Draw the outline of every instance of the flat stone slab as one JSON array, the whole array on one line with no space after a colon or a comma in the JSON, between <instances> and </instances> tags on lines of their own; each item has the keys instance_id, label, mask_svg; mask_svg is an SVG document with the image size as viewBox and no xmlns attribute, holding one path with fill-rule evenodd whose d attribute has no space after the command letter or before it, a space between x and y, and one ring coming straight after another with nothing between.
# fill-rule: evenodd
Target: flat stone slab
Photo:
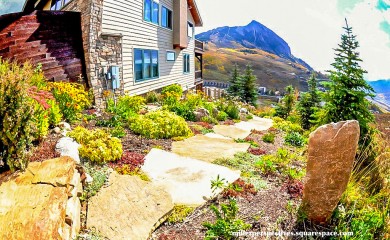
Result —
<instances>
[{"instance_id":1,"label":"flat stone slab","mask_svg":"<svg viewBox=\"0 0 390 240\"><path fill-rule=\"evenodd\" d=\"M194 205L196 206L205 203L207 199L213 196L211 189L211 180L215 180L218 175L230 183L236 181L240 176L240 171L234 171L228 168L198 160L180 156L172 153L157 149L152 149L145 159L145 163L142 168L143 171L148 174L152 181L152 182L162 186L171 194L174 204Z\"/></svg>"},{"instance_id":2,"label":"flat stone slab","mask_svg":"<svg viewBox=\"0 0 390 240\"><path fill-rule=\"evenodd\" d=\"M245 130L237 127L233 125L215 125L213 128L214 132L217 134L228 137L234 139L243 139L250 135L251 133L251 131L249 130Z\"/></svg>"},{"instance_id":3,"label":"flat stone slab","mask_svg":"<svg viewBox=\"0 0 390 240\"><path fill-rule=\"evenodd\" d=\"M235 124L234 126L238 128L243 130L248 131L254 130L261 131L267 130L273 126L273 122L272 119L262 118L254 116L253 119L252 119L248 121L243 121Z\"/></svg>"},{"instance_id":4,"label":"flat stone slab","mask_svg":"<svg viewBox=\"0 0 390 240\"><path fill-rule=\"evenodd\" d=\"M212 162L219 158L226 158L233 157L236 153L241 152L246 152L251 145L248 143L237 143L232 139L211 138L203 135L197 135L183 141L173 142L172 147L172 152L182 156L200 160L208 162Z\"/></svg>"},{"instance_id":5,"label":"flat stone slab","mask_svg":"<svg viewBox=\"0 0 390 240\"><path fill-rule=\"evenodd\" d=\"M25 172L15 173L11 180L4 182L0 185L0 239L11 239L15 240L34 239L74 239L80 227L80 203L77 195L81 194L82 189L76 189L80 184L80 176L76 170L76 166L74 160L68 157L63 157L55 159L49 160L42 162L31 162ZM67 201L71 198L71 202Z\"/></svg>"},{"instance_id":6,"label":"flat stone slab","mask_svg":"<svg viewBox=\"0 0 390 240\"><path fill-rule=\"evenodd\" d=\"M204 135L206 136L206 137L218 139L225 139L230 140L231 138L218 134L214 133L208 133Z\"/></svg>"},{"instance_id":7,"label":"flat stone slab","mask_svg":"<svg viewBox=\"0 0 390 240\"><path fill-rule=\"evenodd\" d=\"M123 240L127 239L142 240L148 239L149 235L153 231L163 222L174 207L170 194L161 187L149 182L143 181L137 176L120 175L113 171L109 178L109 186L100 190L98 194L90 199L88 206L87 228L95 228L104 236L110 239L114 239Z\"/></svg>"}]
</instances>

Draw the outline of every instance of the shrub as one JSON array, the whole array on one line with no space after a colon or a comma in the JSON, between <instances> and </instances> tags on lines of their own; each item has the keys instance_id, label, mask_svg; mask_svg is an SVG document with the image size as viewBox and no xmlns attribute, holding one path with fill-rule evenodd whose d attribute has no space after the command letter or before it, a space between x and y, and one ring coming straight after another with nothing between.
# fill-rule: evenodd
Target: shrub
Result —
<instances>
[{"instance_id":1,"label":"shrub","mask_svg":"<svg viewBox=\"0 0 390 240\"><path fill-rule=\"evenodd\" d=\"M51 90L55 98L58 103L62 113L65 119L70 122L77 120L79 114L85 109L91 105L90 97L88 92L85 89L83 85L77 83L56 82L52 83L48 83L47 89Z\"/></svg>"},{"instance_id":2,"label":"shrub","mask_svg":"<svg viewBox=\"0 0 390 240\"><path fill-rule=\"evenodd\" d=\"M24 64L24 66L20 67L15 63L9 63L0 59L0 165L5 164L9 166L12 171L20 169L24 170L28 165L28 161L25 154L32 140L34 125L34 105L28 94L28 84L31 77L35 74L30 64Z\"/></svg>"},{"instance_id":3,"label":"shrub","mask_svg":"<svg viewBox=\"0 0 390 240\"><path fill-rule=\"evenodd\" d=\"M188 137L192 135L192 133L185 120L181 117L173 113L166 111L156 111L145 114L147 115L140 115L135 117L130 120L130 129L134 132L148 138L155 139L167 139L175 137Z\"/></svg>"},{"instance_id":4,"label":"shrub","mask_svg":"<svg viewBox=\"0 0 390 240\"><path fill-rule=\"evenodd\" d=\"M209 124L218 124L218 121L214 118L210 116L205 116L201 118L201 121Z\"/></svg>"},{"instance_id":5,"label":"shrub","mask_svg":"<svg viewBox=\"0 0 390 240\"><path fill-rule=\"evenodd\" d=\"M146 101L143 97L139 96L120 96L116 104L112 98L108 99L107 102L108 108L107 106L107 111L115 114L118 116L122 119L127 120L131 117L138 113L142 108L144 108Z\"/></svg>"},{"instance_id":6,"label":"shrub","mask_svg":"<svg viewBox=\"0 0 390 240\"><path fill-rule=\"evenodd\" d=\"M229 118L237 120L240 119L239 109L233 102L229 102L227 106L223 111L227 113L229 117Z\"/></svg>"},{"instance_id":7,"label":"shrub","mask_svg":"<svg viewBox=\"0 0 390 240\"><path fill-rule=\"evenodd\" d=\"M79 126L72 131L67 134L81 144L81 147L79 148L80 156L94 163L103 164L110 161L115 161L121 158L122 154L122 147L121 142L118 138L112 137L103 130L99 129L95 130L89 130Z\"/></svg>"},{"instance_id":8,"label":"shrub","mask_svg":"<svg viewBox=\"0 0 390 240\"><path fill-rule=\"evenodd\" d=\"M228 115L228 114L223 111L219 111L217 116L216 117L217 120L220 121L226 121L229 116Z\"/></svg>"},{"instance_id":9,"label":"shrub","mask_svg":"<svg viewBox=\"0 0 390 240\"><path fill-rule=\"evenodd\" d=\"M275 117L271 119L274 121L274 126L275 128L288 133L289 132L294 132L303 133L303 129L302 128L299 124L293 123L289 121L287 121L279 117Z\"/></svg>"},{"instance_id":10,"label":"shrub","mask_svg":"<svg viewBox=\"0 0 390 240\"><path fill-rule=\"evenodd\" d=\"M167 93L174 93L181 96L183 94L183 90L181 86L177 84L174 84L163 88L162 91L162 95L165 95Z\"/></svg>"},{"instance_id":11,"label":"shrub","mask_svg":"<svg viewBox=\"0 0 390 240\"><path fill-rule=\"evenodd\" d=\"M190 121L195 121L196 119L196 117L194 113L195 108L190 106L190 105L185 102L177 102L177 103L168 107L168 110L175 113L179 116L183 117L185 120Z\"/></svg>"},{"instance_id":12,"label":"shrub","mask_svg":"<svg viewBox=\"0 0 390 240\"><path fill-rule=\"evenodd\" d=\"M126 134L125 129L121 126L116 126L115 128L110 131L110 133L113 137L122 138L125 136L126 136Z\"/></svg>"},{"instance_id":13,"label":"shrub","mask_svg":"<svg viewBox=\"0 0 390 240\"><path fill-rule=\"evenodd\" d=\"M289 132L291 133L287 133L287 135L285 137L285 143L292 146L300 147L304 146L305 142L306 142L305 138L300 134L297 132Z\"/></svg>"},{"instance_id":14,"label":"shrub","mask_svg":"<svg viewBox=\"0 0 390 240\"><path fill-rule=\"evenodd\" d=\"M275 134L273 133L266 133L268 134L264 134L262 138L263 141L267 143L274 143L275 138Z\"/></svg>"},{"instance_id":15,"label":"shrub","mask_svg":"<svg viewBox=\"0 0 390 240\"><path fill-rule=\"evenodd\" d=\"M145 97L146 103L157 103L159 100L159 95L154 91L150 91L152 92L148 92Z\"/></svg>"},{"instance_id":16,"label":"shrub","mask_svg":"<svg viewBox=\"0 0 390 240\"><path fill-rule=\"evenodd\" d=\"M119 127L123 125L123 123L121 121L119 116L115 115L110 118L111 119L106 120L102 119L103 120L97 120L95 124L96 126L105 127Z\"/></svg>"},{"instance_id":17,"label":"shrub","mask_svg":"<svg viewBox=\"0 0 390 240\"><path fill-rule=\"evenodd\" d=\"M195 208L184 205L175 205L172 212L168 218L167 221L169 224L173 224L183 222L187 216L191 214L194 210L194 209Z\"/></svg>"},{"instance_id":18,"label":"shrub","mask_svg":"<svg viewBox=\"0 0 390 240\"><path fill-rule=\"evenodd\" d=\"M251 225L245 223L243 220L235 218L239 210L237 204L236 199L231 199L228 204L221 204L220 211L214 204L210 208L215 214L217 219L215 223L211 223L207 222L203 223L203 226L207 228L205 239L209 239L208 240L220 238L227 239L232 239L233 237L232 232L239 232L240 230L244 230L249 229Z\"/></svg>"},{"instance_id":19,"label":"shrub","mask_svg":"<svg viewBox=\"0 0 390 240\"><path fill-rule=\"evenodd\" d=\"M183 91L180 85L174 84L176 85L171 85L163 88L162 93L163 104L165 105L172 106L176 104L180 99L183 93Z\"/></svg>"}]
</instances>

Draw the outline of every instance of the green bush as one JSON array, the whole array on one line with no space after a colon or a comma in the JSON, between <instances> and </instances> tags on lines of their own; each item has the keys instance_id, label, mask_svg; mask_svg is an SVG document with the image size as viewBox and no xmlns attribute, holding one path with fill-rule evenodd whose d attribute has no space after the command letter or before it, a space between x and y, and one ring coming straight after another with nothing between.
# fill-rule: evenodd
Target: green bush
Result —
<instances>
[{"instance_id":1,"label":"green bush","mask_svg":"<svg viewBox=\"0 0 390 240\"><path fill-rule=\"evenodd\" d=\"M228 114L229 118L237 120L240 119L240 114L239 109L233 102L229 102L226 108L222 110Z\"/></svg>"},{"instance_id":2,"label":"green bush","mask_svg":"<svg viewBox=\"0 0 390 240\"><path fill-rule=\"evenodd\" d=\"M306 141L304 137L300 134L297 132L289 132L285 137L285 143L292 146L300 147L304 146Z\"/></svg>"},{"instance_id":3,"label":"green bush","mask_svg":"<svg viewBox=\"0 0 390 240\"><path fill-rule=\"evenodd\" d=\"M194 112L195 108L190 106L190 105L185 102L177 102L177 103L168 107L168 110L175 113L179 116L183 117L185 120L190 121L195 121L196 119Z\"/></svg>"},{"instance_id":4,"label":"green bush","mask_svg":"<svg viewBox=\"0 0 390 240\"><path fill-rule=\"evenodd\" d=\"M106 163L110 161L115 161L121 158L123 152L122 147L121 141L117 138L110 135L103 130L99 129L95 130L89 130L80 126L78 126L72 131L68 133L68 136L74 138L81 146L79 149L80 156L83 158L95 163L102 164Z\"/></svg>"},{"instance_id":5,"label":"green bush","mask_svg":"<svg viewBox=\"0 0 390 240\"><path fill-rule=\"evenodd\" d=\"M167 139L175 137L188 137L192 135L192 132L183 118L175 114L168 111L156 111L148 113L145 115L140 115L135 117L130 120L130 129L134 132L148 138L153 139Z\"/></svg>"},{"instance_id":6,"label":"green bush","mask_svg":"<svg viewBox=\"0 0 390 240\"><path fill-rule=\"evenodd\" d=\"M115 128L110 131L110 132L113 137L122 138L125 136L126 136L126 134L125 129L121 126L116 126Z\"/></svg>"},{"instance_id":7,"label":"green bush","mask_svg":"<svg viewBox=\"0 0 390 240\"><path fill-rule=\"evenodd\" d=\"M183 90L181 86L177 84L174 84L163 88L162 91L162 95L166 95L168 93L175 93L177 95L181 96L183 94Z\"/></svg>"},{"instance_id":8,"label":"green bush","mask_svg":"<svg viewBox=\"0 0 390 240\"><path fill-rule=\"evenodd\" d=\"M205 116L201 118L201 122L205 122L211 124L218 124L218 121L214 118L210 116Z\"/></svg>"},{"instance_id":9,"label":"green bush","mask_svg":"<svg viewBox=\"0 0 390 240\"><path fill-rule=\"evenodd\" d=\"M275 134L273 133L268 133L264 135L263 134L262 140L267 143L274 143L275 138Z\"/></svg>"},{"instance_id":10,"label":"green bush","mask_svg":"<svg viewBox=\"0 0 390 240\"><path fill-rule=\"evenodd\" d=\"M24 64L24 66L20 67L15 63L9 63L0 59L0 165L3 163L9 166L12 171L19 169L23 170L28 166L28 161L25 154L28 147L31 142L33 134L34 126L33 117L34 119L34 104L28 95L28 84L31 77L35 75L33 68L28 64Z\"/></svg>"},{"instance_id":11,"label":"green bush","mask_svg":"<svg viewBox=\"0 0 390 240\"><path fill-rule=\"evenodd\" d=\"M159 94L158 94L154 91L150 91L152 92L148 92L145 97L146 103L157 103L159 100Z\"/></svg>"},{"instance_id":12,"label":"green bush","mask_svg":"<svg viewBox=\"0 0 390 240\"><path fill-rule=\"evenodd\" d=\"M246 224L243 220L237 218L237 214L239 210L237 203L235 199L230 199L229 204L221 204L220 211L214 204L210 208L214 213L217 219L216 219L215 223L211 223L207 222L203 223L203 226L207 228L205 239L209 240L214 239L234 239L233 232L238 232L241 230L245 230L250 228L251 226L250 224Z\"/></svg>"},{"instance_id":13,"label":"green bush","mask_svg":"<svg viewBox=\"0 0 390 240\"><path fill-rule=\"evenodd\" d=\"M303 129L302 128L299 124L290 122L291 121L287 121L279 117L273 117L272 119L274 122L274 126L275 128L280 130L284 132L294 132L303 133Z\"/></svg>"},{"instance_id":14,"label":"green bush","mask_svg":"<svg viewBox=\"0 0 390 240\"><path fill-rule=\"evenodd\" d=\"M219 111L217 116L216 117L217 120L219 121L223 121L227 120L228 116L228 114L223 111Z\"/></svg>"},{"instance_id":15,"label":"green bush","mask_svg":"<svg viewBox=\"0 0 390 240\"><path fill-rule=\"evenodd\" d=\"M122 119L127 120L131 117L138 113L139 111L145 107L146 101L143 97L139 96L121 96L117 101L116 105L114 101L112 98L111 98L107 100L107 111L113 113L118 116Z\"/></svg>"}]
</instances>

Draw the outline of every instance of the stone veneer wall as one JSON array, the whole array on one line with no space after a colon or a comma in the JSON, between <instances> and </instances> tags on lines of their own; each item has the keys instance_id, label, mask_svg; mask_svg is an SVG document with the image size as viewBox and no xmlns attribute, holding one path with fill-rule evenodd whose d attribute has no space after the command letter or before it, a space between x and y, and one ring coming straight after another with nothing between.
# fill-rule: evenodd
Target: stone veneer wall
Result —
<instances>
[{"instance_id":1,"label":"stone veneer wall","mask_svg":"<svg viewBox=\"0 0 390 240\"><path fill-rule=\"evenodd\" d=\"M100 107L104 107L104 105L102 92L107 89L103 68L107 68L108 64L120 66L120 72L122 72L122 47L121 36L114 36L102 35L102 24L103 4L103 0L74 0L64 7L63 11L74 11L81 12L81 19L83 39L83 43L86 65L86 72L88 79L89 85L93 90L96 106ZM122 73L120 77L121 81L121 89L118 93L123 94L123 80Z\"/></svg>"}]
</instances>

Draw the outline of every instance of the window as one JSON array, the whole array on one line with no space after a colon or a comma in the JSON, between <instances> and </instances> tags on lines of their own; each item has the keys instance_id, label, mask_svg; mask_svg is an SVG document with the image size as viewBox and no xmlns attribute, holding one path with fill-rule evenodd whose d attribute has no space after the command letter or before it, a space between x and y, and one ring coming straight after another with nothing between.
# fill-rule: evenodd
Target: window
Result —
<instances>
[{"instance_id":1,"label":"window","mask_svg":"<svg viewBox=\"0 0 390 240\"><path fill-rule=\"evenodd\" d=\"M138 49L134 49L134 69L135 81L138 82L149 79L159 78L158 50L156 50Z\"/></svg>"},{"instance_id":2,"label":"window","mask_svg":"<svg viewBox=\"0 0 390 240\"><path fill-rule=\"evenodd\" d=\"M172 51L167 51L166 61L175 61L176 55L176 53Z\"/></svg>"},{"instance_id":3,"label":"window","mask_svg":"<svg viewBox=\"0 0 390 240\"><path fill-rule=\"evenodd\" d=\"M183 68L183 72L186 73L190 73L190 55L188 54L184 54L183 61L184 65Z\"/></svg>"},{"instance_id":4,"label":"window","mask_svg":"<svg viewBox=\"0 0 390 240\"><path fill-rule=\"evenodd\" d=\"M71 1L72 0L53 0L51 6L51 10L53 11L57 11L59 10Z\"/></svg>"},{"instance_id":5,"label":"window","mask_svg":"<svg viewBox=\"0 0 390 240\"><path fill-rule=\"evenodd\" d=\"M157 24L159 24L159 5L157 2L150 0L144 0L144 20L150 22Z\"/></svg>"},{"instance_id":6,"label":"window","mask_svg":"<svg viewBox=\"0 0 390 240\"><path fill-rule=\"evenodd\" d=\"M187 29L188 33L188 37L192 38L194 35L194 28L192 23L188 22L188 28Z\"/></svg>"},{"instance_id":7,"label":"window","mask_svg":"<svg viewBox=\"0 0 390 240\"><path fill-rule=\"evenodd\" d=\"M172 11L163 6L162 5L161 15L162 13L161 20L161 26L170 29L172 29Z\"/></svg>"}]
</instances>

